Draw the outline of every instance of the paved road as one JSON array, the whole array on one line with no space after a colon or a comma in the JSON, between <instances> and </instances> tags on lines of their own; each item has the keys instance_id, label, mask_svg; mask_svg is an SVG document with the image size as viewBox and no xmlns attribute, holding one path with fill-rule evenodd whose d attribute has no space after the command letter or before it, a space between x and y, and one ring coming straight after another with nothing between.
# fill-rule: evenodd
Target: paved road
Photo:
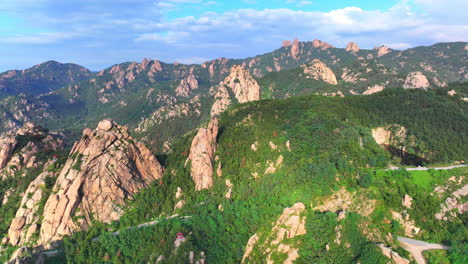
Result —
<instances>
[{"instance_id":1,"label":"paved road","mask_svg":"<svg viewBox=\"0 0 468 264\"><path fill-rule=\"evenodd\" d=\"M423 255L423 251L437 249L448 250L449 248L448 246L440 245L441 244L428 243L423 241L402 237L397 237L398 240L404 248L408 250L413 256L418 264L426 264L426 261Z\"/></svg>"},{"instance_id":2,"label":"paved road","mask_svg":"<svg viewBox=\"0 0 468 264\"><path fill-rule=\"evenodd\" d=\"M404 168L405 170L410 171L424 171L432 169L437 170L448 170L457 168L466 167L468 166L468 164L464 164L460 165L455 165L444 167L424 167L408 168ZM389 169L386 170L396 170L400 169L400 167L392 166L391 165Z\"/></svg>"}]
</instances>

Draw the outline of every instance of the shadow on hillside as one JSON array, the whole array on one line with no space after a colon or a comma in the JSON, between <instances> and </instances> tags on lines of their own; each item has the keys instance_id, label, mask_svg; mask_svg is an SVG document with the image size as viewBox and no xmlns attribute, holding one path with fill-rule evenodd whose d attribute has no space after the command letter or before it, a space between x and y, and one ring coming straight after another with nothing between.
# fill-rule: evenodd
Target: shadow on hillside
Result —
<instances>
[{"instance_id":1,"label":"shadow on hillside","mask_svg":"<svg viewBox=\"0 0 468 264\"><path fill-rule=\"evenodd\" d=\"M420 166L429 162L429 160L423 158L415 154L411 153L409 153L398 148L391 146L386 146L387 151L391 154L392 158L397 157L401 158L401 163L402 165L415 166Z\"/></svg>"}]
</instances>

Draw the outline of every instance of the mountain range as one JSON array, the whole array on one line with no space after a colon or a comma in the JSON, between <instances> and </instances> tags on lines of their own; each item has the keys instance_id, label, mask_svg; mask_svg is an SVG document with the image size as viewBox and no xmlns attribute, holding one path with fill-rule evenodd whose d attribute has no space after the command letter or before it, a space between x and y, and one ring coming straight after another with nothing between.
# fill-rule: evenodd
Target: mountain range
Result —
<instances>
[{"instance_id":1,"label":"mountain range","mask_svg":"<svg viewBox=\"0 0 468 264\"><path fill-rule=\"evenodd\" d=\"M466 263L466 199L468 184L468 171L464 164L467 158L468 42L441 43L399 51L383 46L367 50L352 42L342 49L322 41L301 42L297 40L283 42L280 48L269 53L244 59L217 59L198 65L170 64L152 59L117 64L95 73L79 65L49 61L25 70L11 70L0 74L0 234L2 241L0 260L9 263L388 263L420 263L420 248L401 242L401 238L411 238L428 242L449 251L428 251L423 254L429 263Z\"/></svg>"}]
</instances>

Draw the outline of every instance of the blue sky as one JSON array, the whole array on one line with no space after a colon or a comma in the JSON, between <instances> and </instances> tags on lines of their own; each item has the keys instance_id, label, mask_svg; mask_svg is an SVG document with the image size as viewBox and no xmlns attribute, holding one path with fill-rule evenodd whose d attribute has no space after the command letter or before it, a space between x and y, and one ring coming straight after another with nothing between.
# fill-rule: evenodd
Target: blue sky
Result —
<instances>
[{"instance_id":1,"label":"blue sky","mask_svg":"<svg viewBox=\"0 0 468 264\"><path fill-rule=\"evenodd\" d=\"M239 0L235 1L217 0L7 0L0 0L0 72L10 69L23 69L48 60L77 63L94 70L99 70L124 61L140 61L144 57L162 60L166 62L197 63L220 57L241 58L269 52L279 47L282 40L297 38L304 41L310 41L317 38L343 48L350 41L356 41L361 48L370 48L384 44L396 49L401 49L447 41L468 41L468 19L465 13L468 8L468 0L389 0L385 1L357 0L267 0Z\"/></svg>"}]
</instances>

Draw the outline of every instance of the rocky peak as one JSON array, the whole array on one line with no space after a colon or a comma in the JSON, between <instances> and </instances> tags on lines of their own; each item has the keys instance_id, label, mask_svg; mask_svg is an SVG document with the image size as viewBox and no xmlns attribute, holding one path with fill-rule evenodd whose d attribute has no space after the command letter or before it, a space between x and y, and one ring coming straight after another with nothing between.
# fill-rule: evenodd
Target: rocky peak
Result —
<instances>
[{"instance_id":1,"label":"rocky peak","mask_svg":"<svg viewBox=\"0 0 468 264\"><path fill-rule=\"evenodd\" d=\"M163 168L147 148L141 143L136 143L128 133L126 127L119 125L109 118L100 122L95 130L85 129L80 140L75 143L65 164L58 177L53 189L53 193L48 199L45 205L39 243L45 245L77 230L86 229L93 220L108 222L119 219L122 213L121 206L137 192L153 181L162 177Z\"/></svg>"},{"instance_id":2,"label":"rocky peak","mask_svg":"<svg viewBox=\"0 0 468 264\"><path fill-rule=\"evenodd\" d=\"M418 71L419 72L412 72L407 75L405 82L403 86L404 89L427 89L430 85L427 78L426 77L423 73Z\"/></svg>"},{"instance_id":3,"label":"rocky peak","mask_svg":"<svg viewBox=\"0 0 468 264\"><path fill-rule=\"evenodd\" d=\"M330 44L317 39L316 39L312 41L312 46L315 48L319 48L323 50L326 50L330 48L334 48L335 47Z\"/></svg>"},{"instance_id":4,"label":"rocky peak","mask_svg":"<svg viewBox=\"0 0 468 264\"><path fill-rule=\"evenodd\" d=\"M179 96L188 97L190 91L198 88L198 81L193 74L189 74L189 75L181 80L179 85L176 89L176 95Z\"/></svg>"},{"instance_id":5,"label":"rocky peak","mask_svg":"<svg viewBox=\"0 0 468 264\"><path fill-rule=\"evenodd\" d=\"M11 174L25 167L29 168L37 166L37 159L36 154L45 151L57 150L63 147L63 135L58 133L50 132L38 125L28 122L22 128L18 129L14 135L10 134L2 137L0 137L0 169L6 168L7 174ZM3 175L5 178L7 175Z\"/></svg>"},{"instance_id":6,"label":"rocky peak","mask_svg":"<svg viewBox=\"0 0 468 264\"><path fill-rule=\"evenodd\" d=\"M284 40L282 43L282 47L287 47L291 46L291 41L289 40Z\"/></svg>"},{"instance_id":7,"label":"rocky peak","mask_svg":"<svg viewBox=\"0 0 468 264\"><path fill-rule=\"evenodd\" d=\"M214 153L216 150L216 139L218 131L218 120L214 117L206 127L199 128L197 133L192 142L189 156L187 160L191 162L191 176L195 183L195 187L197 191L204 189L212 188L213 182L213 167Z\"/></svg>"},{"instance_id":8,"label":"rocky peak","mask_svg":"<svg viewBox=\"0 0 468 264\"><path fill-rule=\"evenodd\" d=\"M385 55L393 51L393 50L388 47L384 45L383 45L379 47L376 47L373 49L377 51L377 57L380 57Z\"/></svg>"},{"instance_id":9,"label":"rocky peak","mask_svg":"<svg viewBox=\"0 0 468 264\"><path fill-rule=\"evenodd\" d=\"M299 57L297 57L299 53L299 45L300 43L298 39L296 38L295 38L291 46L291 56L293 59L297 59Z\"/></svg>"},{"instance_id":10,"label":"rocky peak","mask_svg":"<svg viewBox=\"0 0 468 264\"><path fill-rule=\"evenodd\" d=\"M349 52L356 53L359 51L359 48L357 44L353 42L349 42L347 45L345 50Z\"/></svg>"},{"instance_id":11,"label":"rocky peak","mask_svg":"<svg viewBox=\"0 0 468 264\"><path fill-rule=\"evenodd\" d=\"M301 66L305 75L306 75L306 78L310 78L323 81L333 85L337 85L338 83L335 75L331 69L324 63L317 59L315 59L309 64L305 64Z\"/></svg>"},{"instance_id":12,"label":"rocky peak","mask_svg":"<svg viewBox=\"0 0 468 264\"><path fill-rule=\"evenodd\" d=\"M229 76L226 77L222 84L229 87L232 91L239 102L240 103L244 103L259 100L260 96L260 87L255 79L250 75L248 71L241 66L235 64L230 70Z\"/></svg>"}]
</instances>

